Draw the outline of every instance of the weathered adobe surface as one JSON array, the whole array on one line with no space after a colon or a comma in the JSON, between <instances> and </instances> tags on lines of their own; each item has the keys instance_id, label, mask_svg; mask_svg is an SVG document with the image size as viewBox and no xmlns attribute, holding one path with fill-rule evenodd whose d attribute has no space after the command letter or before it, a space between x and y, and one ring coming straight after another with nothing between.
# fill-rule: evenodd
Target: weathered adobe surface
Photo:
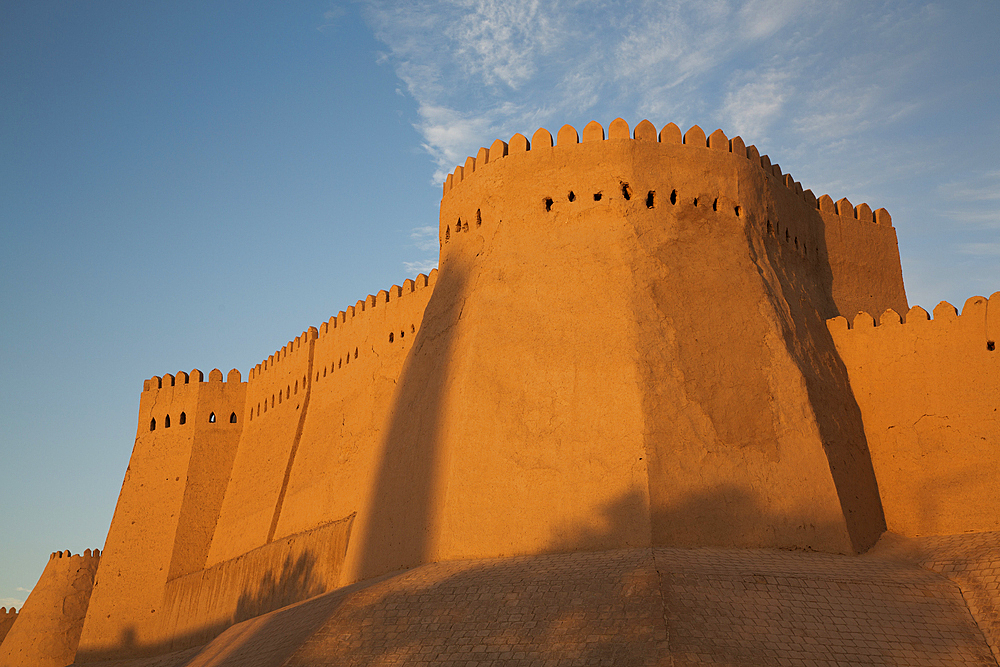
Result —
<instances>
[{"instance_id":1,"label":"weathered adobe surface","mask_svg":"<svg viewBox=\"0 0 1000 667\"><path fill-rule=\"evenodd\" d=\"M944 301L933 309L933 320L923 308L915 307L905 313L905 323L895 309L883 312L878 327L868 312L857 313L849 330L847 318L839 317L829 323L838 351L848 370L853 390L860 405L889 530L904 535L917 536L1000 530L1000 489L996 477L1000 436L1000 350L1000 291L988 298L976 295L965 302L960 317L955 307Z\"/></svg>"},{"instance_id":2,"label":"weathered adobe surface","mask_svg":"<svg viewBox=\"0 0 1000 667\"><path fill-rule=\"evenodd\" d=\"M87 610L101 553L88 550L81 555L71 555L70 551L52 553L40 578L4 636L0 636L0 667L63 667L73 662Z\"/></svg>"},{"instance_id":3,"label":"weathered adobe surface","mask_svg":"<svg viewBox=\"0 0 1000 667\"><path fill-rule=\"evenodd\" d=\"M634 135L620 118L608 127L562 128L555 142L546 130L484 148L448 178L440 209L441 269L360 301L319 328L305 332L252 370L245 384L237 372L167 376L146 381L137 437L80 645L80 660L153 653L194 645L241 619L248 599L256 613L395 571L437 561L647 547L793 548L848 554L866 551L885 529L884 501L898 530L909 530L895 506L907 502L903 475L881 473L882 437L865 422L871 402L855 395L871 364L854 362L825 320L839 315L907 309L895 235L887 212L811 194L753 148L723 134L639 124ZM983 529L962 516L946 526L954 530ZM866 437L877 439L876 467Z\"/></svg>"}]
</instances>

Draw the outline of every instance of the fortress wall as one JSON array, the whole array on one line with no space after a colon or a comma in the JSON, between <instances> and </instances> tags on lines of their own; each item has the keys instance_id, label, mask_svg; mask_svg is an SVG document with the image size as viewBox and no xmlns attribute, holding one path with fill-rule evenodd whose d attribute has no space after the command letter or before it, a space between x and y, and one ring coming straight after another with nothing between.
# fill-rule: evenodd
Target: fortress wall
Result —
<instances>
[{"instance_id":1,"label":"fortress wall","mask_svg":"<svg viewBox=\"0 0 1000 667\"><path fill-rule=\"evenodd\" d=\"M321 325L315 345L312 394L300 446L289 477L288 491L277 528L276 537L300 533L332 519L354 514L365 515L372 479L379 464L377 458L404 363L418 336L425 307L434 289L438 270L432 270L429 276L420 274L416 278L369 296Z\"/></svg>"},{"instance_id":2,"label":"fortress wall","mask_svg":"<svg viewBox=\"0 0 1000 667\"><path fill-rule=\"evenodd\" d=\"M201 570L205 565L244 424L244 409L247 384L242 382L239 371L232 369L223 383L221 371L215 370L209 375L209 382L198 385L198 401L194 417L194 438L176 537L173 548L168 579L172 579Z\"/></svg>"},{"instance_id":3,"label":"fortress wall","mask_svg":"<svg viewBox=\"0 0 1000 667\"><path fill-rule=\"evenodd\" d=\"M204 485L213 483L216 472L199 467L208 462L219 463L241 427L218 415L216 424L208 424L210 412L230 409L246 386L239 382L239 374L229 373L233 387L223 386L221 370L213 370L208 383L197 368L189 374L184 372L145 380L140 402L136 441L105 546L105 553L95 583L89 612L80 640L80 655L95 657L126 655L157 640L164 587L173 567L181 571L205 551L204 526L217 511L218 502Z\"/></svg>"},{"instance_id":4,"label":"fortress wall","mask_svg":"<svg viewBox=\"0 0 1000 667\"><path fill-rule=\"evenodd\" d=\"M0 646L2 646L3 641L17 617L17 611L13 606L9 610L5 607L0 607Z\"/></svg>"},{"instance_id":5,"label":"fortress wall","mask_svg":"<svg viewBox=\"0 0 1000 667\"><path fill-rule=\"evenodd\" d=\"M268 543L272 539L286 480L287 471L294 455L308 403L314 343L317 333L315 328L311 328L250 370L246 394L246 406L243 415L243 433L239 443L206 565L210 566L235 557Z\"/></svg>"},{"instance_id":6,"label":"fortress wall","mask_svg":"<svg viewBox=\"0 0 1000 667\"><path fill-rule=\"evenodd\" d=\"M869 313L858 313L850 328L842 316L828 322L838 350L849 372L851 385L861 408L889 530L907 536L937 535L1000 530L1000 491L994 475L1000 438L1000 352L996 349L1000 333L1000 291L988 299L978 296L967 300L959 317L953 305L943 302L935 308L933 320L920 306L907 311L904 322L894 310L881 314L877 327Z\"/></svg>"},{"instance_id":7,"label":"fortress wall","mask_svg":"<svg viewBox=\"0 0 1000 667\"><path fill-rule=\"evenodd\" d=\"M0 665L7 667L63 667L74 661L100 558L100 552L87 549L82 555L71 555L70 551L52 553L39 580L22 607L20 614L4 614L0 621L16 619L0 642Z\"/></svg>"},{"instance_id":8,"label":"fortress wall","mask_svg":"<svg viewBox=\"0 0 1000 667\"><path fill-rule=\"evenodd\" d=\"M668 125L658 136L647 122L636 128L639 139L593 137L579 144L574 128L562 128L556 142L542 129L529 142L520 135L482 150L448 179L441 209L442 272L435 293L456 301L448 320L432 325L433 299L424 326L433 341L412 364L449 358L448 379L436 405L421 408L441 411L438 443L422 444L440 460L434 482L443 498L426 512L430 536L422 547L427 558L453 558L647 543L740 546L796 546L836 551L864 550L884 527L859 415L835 423L842 415L816 413L851 397L821 314L836 311L824 220L807 194L782 182L736 140L692 128L682 144L679 129ZM901 283L876 296L878 302L891 303L903 293ZM798 241L776 237L787 229L797 230Z\"/></svg>"}]
</instances>

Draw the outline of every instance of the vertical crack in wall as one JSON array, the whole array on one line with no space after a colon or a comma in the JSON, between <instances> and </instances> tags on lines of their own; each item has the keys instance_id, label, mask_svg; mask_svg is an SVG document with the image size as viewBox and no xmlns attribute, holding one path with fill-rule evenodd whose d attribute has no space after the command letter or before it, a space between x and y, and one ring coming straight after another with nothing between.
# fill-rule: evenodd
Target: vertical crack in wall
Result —
<instances>
[{"instance_id":1,"label":"vertical crack in wall","mask_svg":"<svg viewBox=\"0 0 1000 667\"><path fill-rule=\"evenodd\" d=\"M313 367L316 336L310 333L308 344L308 357L306 378L307 378L302 401L302 406L280 489L275 505L266 543L271 543L274 537L289 483L293 466L304 428L304 424L309 404L313 379Z\"/></svg>"}]
</instances>

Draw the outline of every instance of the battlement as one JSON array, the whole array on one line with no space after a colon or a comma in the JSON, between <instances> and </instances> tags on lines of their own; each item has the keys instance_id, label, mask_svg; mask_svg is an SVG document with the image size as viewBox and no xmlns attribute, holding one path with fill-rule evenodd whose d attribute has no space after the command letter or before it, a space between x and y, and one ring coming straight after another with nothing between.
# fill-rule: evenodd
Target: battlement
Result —
<instances>
[{"instance_id":1,"label":"battlement","mask_svg":"<svg viewBox=\"0 0 1000 667\"><path fill-rule=\"evenodd\" d=\"M100 559L101 552L97 549L93 550L87 549L81 554L72 554L70 550L53 552L50 556L50 560L65 559L78 559L81 561L92 561Z\"/></svg>"},{"instance_id":2,"label":"battlement","mask_svg":"<svg viewBox=\"0 0 1000 667\"><path fill-rule=\"evenodd\" d=\"M996 292L988 298L981 296L973 296L966 300L960 314L955 306L946 301L940 302L933 310L933 317L921 306L913 306L903 317L893 309L886 309L879 317L877 322L872 315L864 311L858 312L850 322L846 317L840 316L828 320L828 326L834 335L867 336L874 334L889 335L899 327L901 332L916 333L913 327L929 327L936 334L940 327L955 324L961 329L969 328L969 333L976 335L981 334L987 351L995 351L997 343L1000 339L1000 292Z\"/></svg>"},{"instance_id":3,"label":"battlement","mask_svg":"<svg viewBox=\"0 0 1000 667\"><path fill-rule=\"evenodd\" d=\"M338 329L353 321L363 313L376 307L380 304L390 304L419 290L434 286L437 277L438 269L433 269L427 274L420 273L413 279L404 280L402 285L393 285L387 290L381 290L375 295L370 294L363 300L359 300L356 304L341 311L319 327L319 338L332 334Z\"/></svg>"},{"instance_id":4,"label":"battlement","mask_svg":"<svg viewBox=\"0 0 1000 667\"><path fill-rule=\"evenodd\" d=\"M9 610L5 607L0 607L0 621L1 623L4 619L17 616L17 611L13 606Z\"/></svg>"},{"instance_id":5,"label":"battlement","mask_svg":"<svg viewBox=\"0 0 1000 667\"><path fill-rule=\"evenodd\" d=\"M166 387L173 387L191 384L193 379L194 383L205 383L204 374L198 369L194 369L189 373L180 370L176 375L167 373L163 376L155 376L143 382L143 392L152 391ZM224 381L222 371L218 369L214 369L210 372L208 382L212 383L221 382L240 383L242 379L240 371L236 369L231 369Z\"/></svg>"},{"instance_id":6,"label":"battlement","mask_svg":"<svg viewBox=\"0 0 1000 667\"><path fill-rule=\"evenodd\" d=\"M696 124L683 133L675 123L668 123L657 133L654 125L647 120L641 121L630 136L628 123L620 118L611 122L607 138L603 126L593 120L585 126L582 139L574 127L565 124L558 132L555 143L549 130L542 128L534 133L530 141L524 135L516 134L507 142L498 139L488 148L482 147L475 157L469 157L448 176L443 184L443 200L464 183L488 171L490 166L502 160L544 149L605 141L638 141L666 146L681 145L693 151L704 149L720 152L726 152L755 164L768 179L781 184L804 200L807 204L823 213L891 228L891 215L883 208L874 210L866 203L855 206L846 197L835 201L829 194L817 197L789 174L783 174L779 165L771 162L767 155L761 155L755 146L746 146L740 136L729 139L720 128L708 135ZM456 231L468 230L468 220L458 222ZM449 240L451 231L446 227L443 234L442 242Z\"/></svg>"}]
</instances>

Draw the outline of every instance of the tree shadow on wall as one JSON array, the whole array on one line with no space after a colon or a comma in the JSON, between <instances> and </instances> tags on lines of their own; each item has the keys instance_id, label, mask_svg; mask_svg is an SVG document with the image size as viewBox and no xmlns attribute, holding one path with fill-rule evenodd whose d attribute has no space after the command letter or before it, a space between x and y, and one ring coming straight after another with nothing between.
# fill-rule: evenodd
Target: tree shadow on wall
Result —
<instances>
[{"instance_id":1,"label":"tree shadow on wall","mask_svg":"<svg viewBox=\"0 0 1000 667\"><path fill-rule=\"evenodd\" d=\"M268 571L253 588L241 592L236 601L235 610L229 619L201 626L196 630L174 634L159 642L137 642L135 627L130 626L122 630L117 645L106 650L78 655L76 664L87 664L124 656L144 656L135 660L135 664L177 665L187 664L185 656L189 655L192 647L199 647L228 632L233 626L302 601L318 596L324 592L323 584L314 573L316 569L316 556L308 550L293 559L291 555L286 556L280 569ZM128 659L122 665L133 664ZM161 656L151 660L151 656Z\"/></svg>"},{"instance_id":2,"label":"tree shadow on wall","mask_svg":"<svg viewBox=\"0 0 1000 667\"><path fill-rule=\"evenodd\" d=\"M291 555L287 555L277 577L273 570L267 572L257 585L256 590L243 592L239 597L232 623L234 624L316 596L324 592L322 582L313 574L316 564L316 558L311 551L306 551L293 560Z\"/></svg>"}]
</instances>

